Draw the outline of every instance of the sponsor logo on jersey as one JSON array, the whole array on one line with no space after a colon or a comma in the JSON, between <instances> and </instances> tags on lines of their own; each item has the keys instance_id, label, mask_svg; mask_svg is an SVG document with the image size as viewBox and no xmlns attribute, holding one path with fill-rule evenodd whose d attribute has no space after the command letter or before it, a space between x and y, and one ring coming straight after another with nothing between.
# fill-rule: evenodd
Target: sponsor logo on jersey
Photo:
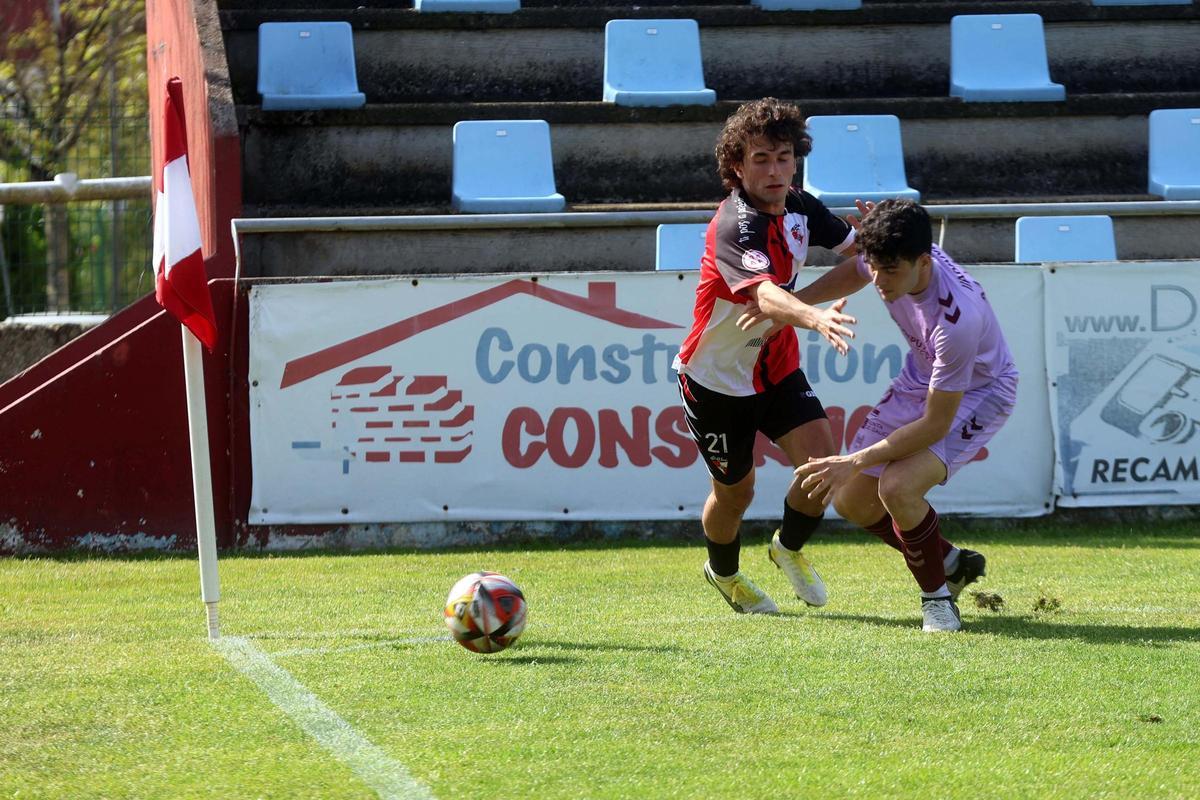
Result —
<instances>
[{"instance_id":1,"label":"sponsor logo on jersey","mask_svg":"<svg viewBox=\"0 0 1200 800\"><path fill-rule=\"evenodd\" d=\"M770 260L766 254L757 250L747 250L742 254L741 263L746 269L757 272L767 271L770 267Z\"/></svg>"}]
</instances>

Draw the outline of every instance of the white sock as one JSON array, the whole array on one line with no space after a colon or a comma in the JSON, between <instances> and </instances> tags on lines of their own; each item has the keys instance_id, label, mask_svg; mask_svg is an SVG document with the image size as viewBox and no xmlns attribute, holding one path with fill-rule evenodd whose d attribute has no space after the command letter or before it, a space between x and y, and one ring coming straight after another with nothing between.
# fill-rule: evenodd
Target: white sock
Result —
<instances>
[{"instance_id":1,"label":"white sock","mask_svg":"<svg viewBox=\"0 0 1200 800\"><path fill-rule=\"evenodd\" d=\"M949 589L944 582L940 587L931 592L922 591L922 599L948 599L950 595Z\"/></svg>"},{"instance_id":2,"label":"white sock","mask_svg":"<svg viewBox=\"0 0 1200 800\"><path fill-rule=\"evenodd\" d=\"M953 546L949 553L944 558L944 569L947 574L951 573L957 568L960 548Z\"/></svg>"}]
</instances>

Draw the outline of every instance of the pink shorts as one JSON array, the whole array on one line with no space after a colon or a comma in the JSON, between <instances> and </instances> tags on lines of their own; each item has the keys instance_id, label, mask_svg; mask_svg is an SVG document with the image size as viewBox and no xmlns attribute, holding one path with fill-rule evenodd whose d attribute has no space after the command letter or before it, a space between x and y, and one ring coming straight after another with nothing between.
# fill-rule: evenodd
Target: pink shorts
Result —
<instances>
[{"instance_id":1,"label":"pink shorts","mask_svg":"<svg viewBox=\"0 0 1200 800\"><path fill-rule=\"evenodd\" d=\"M981 388L965 392L948 435L928 448L946 467L947 475L942 484L974 458L1010 417L1015 403L1016 379L998 381ZM879 442L897 429L922 417L926 408L927 390L905 390L893 385L869 414L854 438L850 451L858 451ZM886 464L880 464L864 470L864 474L879 477Z\"/></svg>"}]
</instances>

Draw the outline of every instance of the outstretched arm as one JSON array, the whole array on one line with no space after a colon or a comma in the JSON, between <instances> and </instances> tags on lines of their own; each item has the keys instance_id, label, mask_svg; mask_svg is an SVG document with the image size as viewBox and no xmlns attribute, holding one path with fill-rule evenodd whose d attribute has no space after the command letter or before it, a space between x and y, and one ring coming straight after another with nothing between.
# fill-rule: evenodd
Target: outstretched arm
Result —
<instances>
[{"instance_id":1,"label":"outstretched arm","mask_svg":"<svg viewBox=\"0 0 1200 800\"><path fill-rule=\"evenodd\" d=\"M857 256L844 260L804 288L794 292L794 296L800 301L810 305L814 305L827 302L851 295L862 289L869 281L858 273Z\"/></svg>"},{"instance_id":2,"label":"outstretched arm","mask_svg":"<svg viewBox=\"0 0 1200 800\"><path fill-rule=\"evenodd\" d=\"M948 435L964 392L949 392L930 389L927 396L925 411L921 418L899 428L884 439L862 450L852 453L810 460L796 469L794 473L802 478L802 488L807 489L809 498L828 504L838 489L863 470L875 465L897 461L929 447Z\"/></svg>"},{"instance_id":3,"label":"outstretched arm","mask_svg":"<svg viewBox=\"0 0 1200 800\"><path fill-rule=\"evenodd\" d=\"M857 268L858 247L856 243L848 252L849 257L804 288L794 293L800 301L810 304L819 304L851 295L862 289L870 281L860 275ZM876 204L870 201L855 200L859 216L849 215L844 219L857 231L861 229L861 218L865 217L874 210Z\"/></svg>"},{"instance_id":4,"label":"outstretched arm","mask_svg":"<svg viewBox=\"0 0 1200 800\"><path fill-rule=\"evenodd\" d=\"M847 339L854 338L855 334L848 326L855 324L858 320L842 311L846 303L845 297L824 310L799 300L787 291L768 281L763 281L752 285L744 291L751 296L752 303L739 318L737 324L744 331L768 318L777 325L788 325L815 330L823 336L843 355L849 350Z\"/></svg>"}]
</instances>

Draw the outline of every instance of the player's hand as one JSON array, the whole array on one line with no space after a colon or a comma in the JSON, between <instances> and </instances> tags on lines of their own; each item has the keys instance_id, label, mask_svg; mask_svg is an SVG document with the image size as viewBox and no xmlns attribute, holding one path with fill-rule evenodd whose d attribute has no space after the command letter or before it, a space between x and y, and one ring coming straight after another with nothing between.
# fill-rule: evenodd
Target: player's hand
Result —
<instances>
[{"instance_id":1,"label":"player's hand","mask_svg":"<svg viewBox=\"0 0 1200 800\"><path fill-rule=\"evenodd\" d=\"M809 499L821 502L823 506L828 506L839 489L851 480L860 470L854 465L852 457L847 455L840 455L821 458L812 458L794 470L794 474L801 479L801 488L808 491L807 495Z\"/></svg>"},{"instance_id":2,"label":"player's hand","mask_svg":"<svg viewBox=\"0 0 1200 800\"><path fill-rule=\"evenodd\" d=\"M875 209L876 205L875 201L868 201L856 200L855 205L859 212L858 217L852 214L845 217L846 221L857 231L861 229L861 219L865 217Z\"/></svg>"},{"instance_id":3,"label":"player's hand","mask_svg":"<svg viewBox=\"0 0 1200 800\"><path fill-rule=\"evenodd\" d=\"M745 306L743 311L739 316L736 323L740 330L747 331L759 324L770 319L761 309L757 303L753 301L749 301Z\"/></svg>"},{"instance_id":4,"label":"player's hand","mask_svg":"<svg viewBox=\"0 0 1200 800\"><path fill-rule=\"evenodd\" d=\"M740 330L747 331L765 321L772 320L760 308L756 302L750 300L736 322ZM772 321L772 325L764 332L762 337L765 342L787 327L786 323Z\"/></svg>"},{"instance_id":5,"label":"player's hand","mask_svg":"<svg viewBox=\"0 0 1200 800\"><path fill-rule=\"evenodd\" d=\"M848 339L853 339L855 335L854 331L847 326L857 324L857 318L842 312L848 301L844 296L827 309L819 309L812 329L819 333L842 355L846 355L849 349Z\"/></svg>"}]
</instances>

